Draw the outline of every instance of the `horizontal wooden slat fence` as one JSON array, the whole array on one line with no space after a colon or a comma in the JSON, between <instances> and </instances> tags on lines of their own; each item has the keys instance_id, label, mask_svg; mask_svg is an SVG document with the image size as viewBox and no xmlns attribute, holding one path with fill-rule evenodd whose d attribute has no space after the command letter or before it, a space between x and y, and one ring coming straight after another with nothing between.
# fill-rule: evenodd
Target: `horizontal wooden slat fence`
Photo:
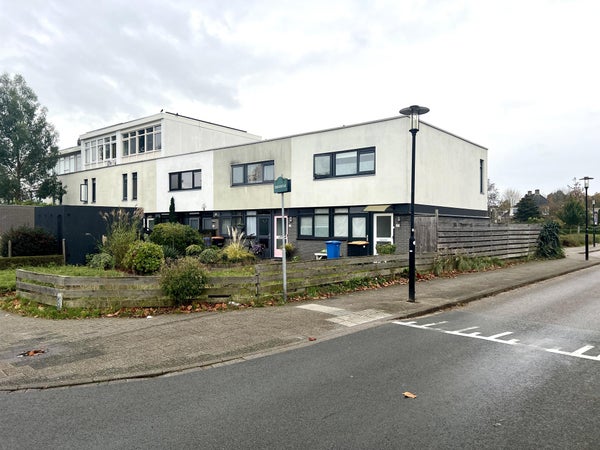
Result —
<instances>
[{"instance_id":1,"label":"horizontal wooden slat fence","mask_svg":"<svg viewBox=\"0 0 600 450\"><path fill-rule=\"evenodd\" d=\"M468 225L460 224L456 226L444 226L440 224L438 228L438 252L440 256L460 254L468 256L486 256L497 257L501 259L520 258L530 256L535 253L540 229L540 225L518 224L503 225L493 224L486 226Z\"/></svg>"},{"instance_id":2,"label":"horizontal wooden slat fence","mask_svg":"<svg viewBox=\"0 0 600 450\"><path fill-rule=\"evenodd\" d=\"M46 274L19 269L16 272L17 296L50 305L57 305L59 297L62 307L150 307L169 306L173 303L161 293L159 283L159 277L154 276L98 277L78 277ZM347 281L358 278L399 275L408 265L407 255L381 255L300 262L291 262L287 264L287 285L289 293L304 293L308 288ZM255 265L255 275L235 277L223 277L209 276L206 287L200 299L213 302L234 301L241 303L247 303L261 297L275 297L283 292L283 275L281 262L273 261ZM417 256L417 269L428 270L433 262L434 254Z\"/></svg>"},{"instance_id":3,"label":"horizontal wooden slat fence","mask_svg":"<svg viewBox=\"0 0 600 450\"><path fill-rule=\"evenodd\" d=\"M344 282L354 279L382 276L398 276L408 267L408 255L380 255L375 256L352 257L315 261L293 262L287 264L287 289L289 293L304 293L308 288ZM256 266L258 278L258 295L273 295L282 292L283 287L281 263L274 262L267 264L260 264ZM434 254L417 255L416 264L418 270L429 270L433 264Z\"/></svg>"}]
</instances>

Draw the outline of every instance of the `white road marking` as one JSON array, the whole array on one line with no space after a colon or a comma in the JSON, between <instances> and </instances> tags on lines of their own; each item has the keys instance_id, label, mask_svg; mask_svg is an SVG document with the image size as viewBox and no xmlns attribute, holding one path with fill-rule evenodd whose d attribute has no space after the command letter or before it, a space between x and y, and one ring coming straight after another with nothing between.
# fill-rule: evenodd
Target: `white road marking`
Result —
<instances>
[{"instance_id":1,"label":"white road marking","mask_svg":"<svg viewBox=\"0 0 600 450\"><path fill-rule=\"evenodd\" d=\"M366 310L355 312L345 315L334 317L336 318L327 319L328 321L336 323L349 327L361 324L370 322L392 316L391 314L377 310L370 309Z\"/></svg>"},{"instance_id":2,"label":"white road marking","mask_svg":"<svg viewBox=\"0 0 600 450\"><path fill-rule=\"evenodd\" d=\"M341 308L330 307L318 304L307 304L305 305L300 305L296 307L298 308L305 309L328 314L335 315L340 315L347 314L347 311Z\"/></svg>"},{"instance_id":3,"label":"white road marking","mask_svg":"<svg viewBox=\"0 0 600 450\"><path fill-rule=\"evenodd\" d=\"M332 315L337 316L326 320L343 326L350 327L366 323L393 316L393 315L383 311L371 309L353 312L340 308L331 307L317 304L308 304L296 306L299 308Z\"/></svg>"},{"instance_id":4,"label":"white road marking","mask_svg":"<svg viewBox=\"0 0 600 450\"><path fill-rule=\"evenodd\" d=\"M408 327L432 331L442 332L441 333L460 336L490 341L507 345L519 345L543 350L547 352L597 361L600 361L600 355L596 356L585 355L585 353L595 347L591 345L586 345L574 351L570 352L564 351L559 348L546 348L535 345L520 343L518 339L503 340L498 338L513 334L513 332L508 331L488 336L482 336L480 332L464 333L468 331L479 328L478 326L474 326L454 331L446 330L439 328L434 328L435 325L448 322L442 322L420 325L415 321L410 321L406 322L400 321L393 321L392 323Z\"/></svg>"}]
</instances>

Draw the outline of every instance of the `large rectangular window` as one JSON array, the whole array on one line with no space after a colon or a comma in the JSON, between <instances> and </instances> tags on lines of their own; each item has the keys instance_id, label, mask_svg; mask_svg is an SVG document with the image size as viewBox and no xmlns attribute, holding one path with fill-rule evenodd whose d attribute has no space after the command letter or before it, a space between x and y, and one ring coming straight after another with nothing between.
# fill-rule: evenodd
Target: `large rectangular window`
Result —
<instances>
[{"instance_id":1,"label":"large rectangular window","mask_svg":"<svg viewBox=\"0 0 600 450\"><path fill-rule=\"evenodd\" d=\"M360 149L320 154L314 155L314 179L321 178L339 177L361 175L370 175L375 173L375 147L369 147Z\"/></svg>"},{"instance_id":2,"label":"large rectangular window","mask_svg":"<svg viewBox=\"0 0 600 450\"><path fill-rule=\"evenodd\" d=\"M266 161L262 162L257 162L253 163L232 165L232 185L258 184L267 183L272 183L274 180L274 161Z\"/></svg>"},{"instance_id":3,"label":"large rectangular window","mask_svg":"<svg viewBox=\"0 0 600 450\"><path fill-rule=\"evenodd\" d=\"M298 237L308 239L312 238L329 239L353 239L360 238L365 239L367 236L367 215L362 211L363 207L355 207L351 208L345 207L343 208L320 208L300 210L298 216Z\"/></svg>"},{"instance_id":4,"label":"large rectangular window","mask_svg":"<svg viewBox=\"0 0 600 450\"><path fill-rule=\"evenodd\" d=\"M84 151L85 163L95 162L110 161L116 159L116 135L108 136L89 140L84 143Z\"/></svg>"},{"instance_id":5,"label":"large rectangular window","mask_svg":"<svg viewBox=\"0 0 600 450\"><path fill-rule=\"evenodd\" d=\"M123 148L122 152L123 156L128 156L140 153L161 150L162 146L162 132L161 125L156 125L147 127L122 133L122 140Z\"/></svg>"},{"instance_id":6,"label":"large rectangular window","mask_svg":"<svg viewBox=\"0 0 600 450\"><path fill-rule=\"evenodd\" d=\"M193 171L175 172L169 174L169 190L180 190L201 189L202 183L201 170L191 170Z\"/></svg>"}]
</instances>

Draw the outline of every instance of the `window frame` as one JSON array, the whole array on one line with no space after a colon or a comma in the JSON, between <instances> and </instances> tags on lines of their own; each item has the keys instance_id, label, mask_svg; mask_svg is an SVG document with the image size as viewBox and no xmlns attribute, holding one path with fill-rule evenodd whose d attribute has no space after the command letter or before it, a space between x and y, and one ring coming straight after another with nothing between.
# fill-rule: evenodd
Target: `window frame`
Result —
<instances>
[{"instance_id":1,"label":"window frame","mask_svg":"<svg viewBox=\"0 0 600 450\"><path fill-rule=\"evenodd\" d=\"M376 171L376 146L361 148L315 154L313 156L313 179L341 178L355 176L375 175ZM342 173L342 168L348 165L348 162L342 162L344 154L350 154L355 153L353 158L354 169L350 172L346 171ZM368 155L372 155L372 169L361 169L361 165L366 164L368 160L363 159ZM325 171L328 162L329 169ZM318 171L317 168L322 169Z\"/></svg>"},{"instance_id":2,"label":"window frame","mask_svg":"<svg viewBox=\"0 0 600 450\"><path fill-rule=\"evenodd\" d=\"M122 152L122 156L127 157L139 154L158 151L162 150L162 127L160 123L157 124L149 125L121 132Z\"/></svg>"},{"instance_id":3,"label":"window frame","mask_svg":"<svg viewBox=\"0 0 600 450\"><path fill-rule=\"evenodd\" d=\"M275 177L274 160L265 160L256 162L232 164L231 167L231 186L245 186L252 185L273 184ZM260 176L258 176L250 182L249 169L254 166L260 167ZM235 181L240 179L240 174L242 179L241 181ZM266 177L267 174L271 177ZM241 173L234 173L241 171Z\"/></svg>"},{"instance_id":4,"label":"window frame","mask_svg":"<svg viewBox=\"0 0 600 450\"><path fill-rule=\"evenodd\" d=\"M202 169L195 169L193 170L174 172L169 172L169 191L197 190L202 190ZM183 180L184 173L185 175L190 174L191 176L191 187L184 187ZM176 186L174 187L173 181L173 177L176 177Z\"/></svg>"}]
</instances>

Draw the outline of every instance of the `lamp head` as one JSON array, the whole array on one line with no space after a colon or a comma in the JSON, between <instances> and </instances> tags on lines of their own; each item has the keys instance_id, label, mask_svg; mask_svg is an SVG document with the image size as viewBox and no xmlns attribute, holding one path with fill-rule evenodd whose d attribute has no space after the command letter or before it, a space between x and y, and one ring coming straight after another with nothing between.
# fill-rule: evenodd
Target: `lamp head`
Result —
<instances>
[{"instance_id":1,"label":"lamp head","mask_svg":"<svg viewBox=\"0 0 600 450\"><path fill-rule=\"evenodd\" d=\"M593 177L590 177L586 176L582 178L579 180L583 180L584 184L584 188L587 189L589 188L589 181L593 179Z\"/></svg>"},{"instance_id":2,"label":"lamp head","mask_svg":"<svg viewBox=\"0 0 600 450\"><path fill-rule=\"evenodd\" d=\"M412 106L404 108L399 111L401 115L402 114L410 117L410 131L419 131L419 116L426 113L430 111L429 108L416 105L412 105Z\"/></svg>"}]
</instances>

